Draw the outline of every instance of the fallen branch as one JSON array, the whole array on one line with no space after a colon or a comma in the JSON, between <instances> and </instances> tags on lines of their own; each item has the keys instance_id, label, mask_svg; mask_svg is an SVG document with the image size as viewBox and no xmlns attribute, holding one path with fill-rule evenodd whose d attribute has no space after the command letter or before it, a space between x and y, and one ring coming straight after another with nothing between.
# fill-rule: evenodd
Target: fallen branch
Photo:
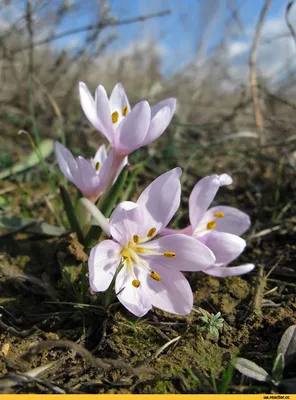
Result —
<instances>
[{"instance_id":1,"label":"fallen branch","mask_svg":"<svg viewBox=\"0 0 296 400\"><path fill-rule=\"evenodd\" d=\"M41 351L45 349L56 347L70 349L76 352L77 354L94 367L103 369L108 370L112 368L116 368L123 369L131 375L138 375L144 372L147 372L147 369L139 368L134 368L130 365L122 361L118 360L106 359L102 359L94 357L91 352L90 352L82 346L74 342L67 340L47 340L42 342L41 342L36 345L31 347L26 353L21 356L22 359L27 360L39 353Z\"/></svg>"}]
</instances>

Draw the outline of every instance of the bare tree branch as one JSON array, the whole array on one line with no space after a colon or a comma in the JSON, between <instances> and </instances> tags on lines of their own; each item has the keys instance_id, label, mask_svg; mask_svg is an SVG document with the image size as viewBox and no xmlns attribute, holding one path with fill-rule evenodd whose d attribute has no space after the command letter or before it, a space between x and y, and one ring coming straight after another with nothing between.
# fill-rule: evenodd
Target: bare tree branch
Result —
<instances>
[{"instance_id":1,"label":"bare tree branch","mask_svg":"<svg viewBox=\"0 0 296 400\"><path fill-rule=\"evenodd\" d=\"M294 1L292 1L287 4L285 14L285 19L288 27L294 40L294 41L296 45L296 33L294 28L292 24L289 19L289 14L292 7L294 3Z\"/></svg>"},{"instance_id":2,"label":"bare tree branch","mask_svg":"<svg viewBox=\"0 0 296 400\"><path fill-rule=\"evenodd\" d=\"M158 12L140 16L132 18L129 18L117 21L118 20L105 20L101 21L96 24L91 24L76 28L68 30L59 34L53 35L41 40L35 42L34 47L49 43L56 40L79 33L94 30L101 30L109 27L126 25L145 21L153 18L166 16L171 14L172 10L165 10ZM15 54L30 48L29 44L13 51L12 50L12 54Z\"/></svg>"},{"instance_id":3,"label":"bare tree branch","mask_svg":"<svg viewBox=\"0 0 296 400\"><path fill-rule=\"evenodd\" d=\"M266 0L264 5L261 11L257 24L255 32L254 39L250 54L249 65L249 73L251 89L252 94L254 115L256 127L260 134L260 144L264 145L266 141L263 124L262 116L260 111L259 98L258 85L255 67L256 60L260 37L265 16L271 3L271 0Z\"/></svg>"}]
</instances>

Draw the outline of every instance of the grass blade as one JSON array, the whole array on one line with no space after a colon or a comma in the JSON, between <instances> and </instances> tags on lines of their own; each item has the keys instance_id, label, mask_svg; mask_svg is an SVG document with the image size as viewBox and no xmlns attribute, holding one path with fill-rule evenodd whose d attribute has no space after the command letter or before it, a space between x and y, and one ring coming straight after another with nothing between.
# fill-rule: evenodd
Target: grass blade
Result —
<instances>
[{"instance_id":1,"label":"grass blade","mask_svg":"<svg viewBox=\"0 0 296 400\"><path fill-rule=\"evenodd\" d=\"M81 244L84 244L84 237L80 226L76 217L75 211L71 200L68 192L65 188L64 186L60 185L60 192L64 207L70 226L73 231L76 232L77 236L78 239Z\"/></svg>"},{"instance_id":2,"label":"grass blade","mask_svg":"<svg viewBox=\"0 0 296 400\"><path fill-rule=\"evenodd\" d=\"M0 180L5 179L10 176L24 171L37 165L41 162L40 155L44 161L54 150L54 141L50 139L45 139L40 143L39 150L39 154L36 153L36 151L32 151L28 157L25 160L18 162L11 167L4 170L0 173Z\"/></svg>"}]
</instances>

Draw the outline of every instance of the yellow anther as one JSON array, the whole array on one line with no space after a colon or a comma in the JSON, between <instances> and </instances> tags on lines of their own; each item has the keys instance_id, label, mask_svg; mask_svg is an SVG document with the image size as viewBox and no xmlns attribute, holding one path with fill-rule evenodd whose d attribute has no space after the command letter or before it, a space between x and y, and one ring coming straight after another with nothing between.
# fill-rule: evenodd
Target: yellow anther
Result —
<instances>
[{"instance_id":1,"label":"yellow anther","mask_svg":"<svg viewBox=\"0 0 296 400\"><path fill-rule=\"evenodd\" d=\"M101 163L99 162L97 162L95 166L96 171L99 171L101 166Z\"/></svg>"},{"instance_id":2,"label":"yellow anther","mask_svg":"<svg viewBox=\"0 0 296 400\"><path fill-rule=\"evenodd\" d=\"M122 110L122 115L125 117L128 113L128 107L126 106L124 106Z\"/></svg>"},{"instance_id":3,"label":"yellow anther","mask_svg":"<svg viewBox=\"0 0 296 400\"><path fill-rule=\"evenodd\" d=\"M207 230L211 230L216 228L216 223L213 219L211 222L210 220L207 224L206 228Z\"/></svg>"},{"instance_id":4,"label":"yellow anther","mask_svg":"<svg viewBox=\"0 0 296 400\"><path fill-rule=\"evenodd\" d=\"M164 252L163 255L164 256L168 258L173 258L177 255L176 254L175 252Z\"/></svg>"},{"instance_id":5,"label":"yellow anther","mask_svg":"<svg viewBox=\"0 0 296 400\"><path fill-rule=\"evenodd\" d=\"M135 247L134 250L136 253L145 253L146 252L144 248L139 247Z\"/></svg>"},{"instance_id":6,"label":"yellow anther","mask_svg":"<svg viewBox=\"0 0 296 400\"><path fill-rule=\"evenodd\" d=\"M161 277L157 272L153 271L150 273L150 277L155 280L157 281L161 281L162 278Z\"/></svg>"},{"instance_id":7,"label":"yellow anther","mask_svg":"<svg viewBox=\"0 0 296 400\"><path fill-rule=\"evenodd\" d=\"M113 123L117 123L119 118L119 114L116 110L115 112L113 112L111 116L112 120Z\"/></svg>"},{"instance_id":8,"label":"yellow anther","mask_svg":"<svg viewBox=\"0 0 296 400\"><path fill-rule=\"evenodd\" d=\"M132 285L136 288L138 288L140 285L140 281L136 279L132 281Z\"/></svg>"},{"instance_id":9,"label":"yellow anther","mask_svg":"<svg viewBox=\"0 0 296 400\"><path fill-rule=\"evenodd\" d=\"M154 227L150 229L147 235L147 237L151 238L155 233L156 232L156 228Z\"/></svg>"},{"instance_id":10,"label":"yellow anther","mask_svg":"<svg viewBox=\"0 0 296 400\"><path fill-rule=\"evenodd\" d=\"M214 216L217 218L221 218L225 217L225 213L223 212L218 212L214 213Z\"/></svg>"},{"instance_id":11,"label":"yellow anther","mask_svg":"<svg viewBox=\"0 0 296 400\"><path fill-rule=\"evenodd\" d=\"M133 235L133 241L136 243L140 242L139 241L139 236L137 235Z\"/></svg>"}]
</instances>

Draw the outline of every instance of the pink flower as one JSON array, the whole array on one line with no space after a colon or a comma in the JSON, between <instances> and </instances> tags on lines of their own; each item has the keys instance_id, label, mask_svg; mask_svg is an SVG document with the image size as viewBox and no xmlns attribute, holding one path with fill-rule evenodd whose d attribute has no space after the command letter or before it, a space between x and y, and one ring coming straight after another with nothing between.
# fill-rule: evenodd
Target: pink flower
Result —
<instances>
[{"instance_id":1,"label":"pink flower","mask_svg":"<svg viewBox=\"0 0 296 400\"><path fill-rule=\"evenodd\" d=\"M98 199L107 186L113 171L111 167L113 164L114 154L111 150L107 156L106 150L104 145L100 146L94 158L89 161L80 156L75 159L70 151L57 141L55 144L55 152L58 162L60 168L65 177L75 185L81 192L83 196L94 202ZM127 162L127 158L125 158L117 171L117 176Z\"/></svg>"},{"instance_id":2,"label":"pink flower","mask_svg":"<svg viewBox=\"0 0 296 400\"><path fill-rule=\"evenodd\" d=\"M176 105L176 99L170 98L162 101L151 108L146 100L138 103L131 109L128 99L122 86L120 83L116 84L109 99L103 86L99 85L96 91L94 100L85 83L80 82L79 89L81 105L86 116L93 126L103 134L108 140L117 154L123 156L127 155L139 148L150 143L156 139L162 134L169 124L173 116Z\"/></svg>"},{"instance_id":3,"label":"pink flower","mask_svg":"<svg viewBox=\"0 0 296 400\"><path fill-rule=\"evenodd\" d=\"M120 302L131 312L140 318L154 306L171 313L176 313L184 315L190 313L193 302L193 296L189 283L180 271L196 271L203 270L215 262L213 254L205 245L191 237L180 234L154 239L158 232L167 225L179 207L181 190L180 180L181 168L175 168L159 177L144 190L136 203L128 201L119 204L112 214L109 221L110 231L113 240L106 240L100 243L91 250L88 264L89 268L90 285L94 292L105 291L111 283L120 263L122 263L122 267L117 274L115 282L115 289Z\"/></svg>"},{"instance_id":4,"label":"pink flower","mask_svg":"<svg viewBox=\"0 0 296 400\"><path fill-rule=\"evenodd\" d=\"M207 274L219 277L223 277L240 275L249 272L254 268L254 264L247 264L239 266L226 268L226 266L240 255L246 246L246 241L239 237L250 227L250 219L248 215L241 211L235 208L226 206L216 206L209 209L209 207L220 187L232 183L232 178L226 174L208 176L200 180L195 186L189 198L189 212L190 226L181 230L163 229L160 234L165 236L178 233L182 233L193 237L204 244L214 253L216 260L212 266L203 271Z\"/></svg>"}]
</instances>

